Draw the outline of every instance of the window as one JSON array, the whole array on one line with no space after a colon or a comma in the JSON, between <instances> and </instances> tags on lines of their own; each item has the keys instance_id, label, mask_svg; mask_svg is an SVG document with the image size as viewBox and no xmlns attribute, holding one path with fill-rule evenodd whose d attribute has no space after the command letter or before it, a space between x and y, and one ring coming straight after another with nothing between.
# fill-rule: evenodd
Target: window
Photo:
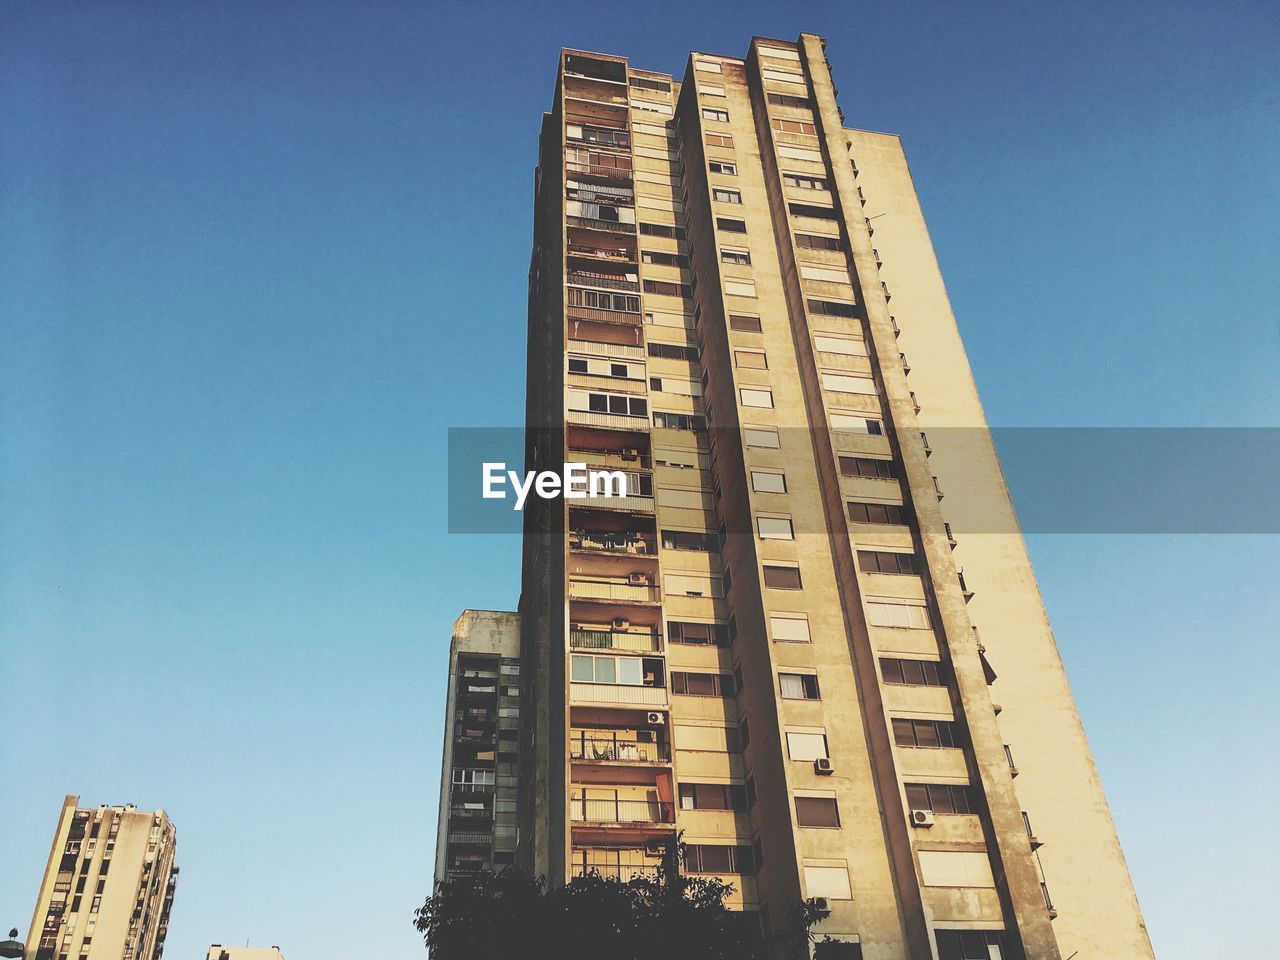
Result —
<instances>
[{"instance_id":1,"label":"window","mask_svg":"<svg viewBox=\"0 0 1280 960\"><path fill-rule=\"evenodd\" d=\"M729 642L727 624L684 622L686 621L668 621L668 638L670 642L697 645L727 646Z\"/></svg>"},{"instance_id":2,"label":"window","mask_svg":"<svg viewBox=\"0 0 1280 960\"><path fill-rule=\"evenodd\" d=\"M783 173L783 179L786 186L800 189L821 190L829 190L829 183L825 178L801 174Z\"/></svg>"},{"instance_id":3,"label":"window","mask_svg":"<svg viewBox=\"0 0 1280 960\"><path fill-rule=\"evenodd\" d=\"M668 253L656 251L642 251L641 256L643 263L669 266L686 267L688 264L688 259L685 255Z\"/></svg>"},{"instance_id":4,"label":"window","mask_svg":"<svg viewBox=\"0 0 1280 960\"><path fill-rule=\"evenodd\" d=\"M859 457L840 456L839 460L841 472L843 476L876 479L896 479L896 473L893 460Z\"/></svg>"},{"instance_id":5,"label":"window","mask_svg":"<svg viewBox=\"0 0 1280 960\"><path fill-rule=\"evenodd\" d=\"M835 392L875 396L877 392L874 380L868 377L822 372L821 376L822 386L826 389Z\"/></svg>"},{"instance_id":6,"label":"window","mask_svg":"<svg viewBox=\"0 0 1280 960\"><path fill-rule=\"evenodd\" d=\"M666 238L683 240L687 237L684 228L663 224L657 224L641 222L639 226L641 234Z\"/></svg>"},{"instance_id":7,"label":"window","mask_svg":"<svg viewBox=\"0 0 1280 960\"><path fill-rule=\"evenodd\" d=\"M725 97L726 95L725 89L722 85L707 83L699 84L698 90L699 94L708 96Z\"/></svg>"},{"instance_id":8,"label":"window","mask_svg":"<svg viewBox=\"0 0 1280 960\"><path fill-rule=\"evenodd\" d=\"M676 671L671 673L672 693L679 695L728 698L736 696L736 687L734 677L728 674L681 672Z\"/></svg>"},{"instance_id":9,"label":"window","mask_svg":"<svg viewBox=\"0 0 1280 960\"><path fill-rule=\"evenodd\" d=\"M733 139L731 135L707 132L705 136L706 145L728 148L733 148Z\"/></svg>"},{"instance_id":10,"label":"window","mask_svg":"<svg viewBox=\"0 0 1280 960\"><path fill-rule=\"evenodd\" d=\"M730 329L737 332L752 333L762 333L761 321L759 317L755 316L736 314L730 314L729 319Z\"/></svg>"},{"instance_id":11,"label":"window","mask_svg":"<svg viewBox=\"0 0 1280 960\"><path fill-rule=\"evenodd\" d=\"M787 731L785 735L789 760L811 762L817 759L824 759L829 757L829 749L825 731L815 732Z\"/></svg>"},{"instance_id":12,"label":"window","mask_svg":"<svg viewBox=\"0 0 1280 960\"><path fill-rule=\"evenodd\" d=\"M761 539L794 540L794 531L792 522L789 518L767 517L757 517L757 530Z\"/></svg>"},{"instance_id":13,"label":"window","mask_svg":"<svg viewBox=\"0 0 1280 960\"><path fill-rule=\"evenodd\" d=\"M977 812L972 789L968 785L946 784L908 783L905 788L909 809L923 809L932 810L935 814L952 815L970 814Z\"/></svg>"},{"instance_id":14,"label":"window","mask_svg":"<svg viewBox=\"0 0 1280 960\"><path fill-rule=\"evenodd\" d=\"M779 642L811 642L811 637L808 619L804 614L771 614L770 619L770 629L773 640Z\"/></svg>"},{"instance_id":15,"label":"window","mask_svg":"<svg viewBox=\"0 0 1280 960\"><path fill-rule=\"evenodd\" d=\"M839 251L843 249L840 239L836 237L796 233L795 238L796 245L803 249L808 249L828 251Z\"/></svg>"},{"instance_id":16,"label":"window","mask_svg":"<svg viewBox=\"0 0 1280 960\"><path fill-rule=\"evenodd\" d=\"M648 352L650 356L654 357L695 362L700 358L697 346L656 342L650 341L648 345Z\"/></svg>"},{"instance_id":17,"label":"window","mask_svg":"<svg viewBox=\"0 0 1280 960\"><path fill-rule=\"evenodd\" d=\"M752 489L754 492L787 493L785 474L779 471L751 470Z\"/></svg>"},{"instance_id":18,"label":"window","mask_svg":"<svg viewBox=\"0 0 1280 960\"><path fill-rule=\"evenodd\" d=\"M708 160L708 167L710 173L736 177L737 173L736 163L720 160Z\"/></svg>"},{"instance_id":19,"label":"window","mask_svg":"<svg viewBox=\"0 0 1280 960\"><path fill-rule=\"evenodd\" d=\"M699 415L694 415L659 411L655 411L653 415L653 423L655 427L668 429L705 432L707 428L706 418Z\"/></svg>"},{"instance_id":20,"label":"window","mask_svg":"<svg viewBox=\"0 0 1280 960\"><path fill-rule=\"evenodd\" d=\"M654 685L645 683L644 664L640 658L605 656L581 655L574 654L571 658L571 681L580 682L625 685Z\"/></svg>"},{"instance_id":21,"label":"window","mask_svg":"<svg viewBox=\"0 0 1280 960\"><path fill-rule=\"evenodd\" d=\"M766 354L762 351L734 349L734 365L739 368L754 369L768 369Z\"/></svg>"},{"instance_id":22,"label":"window","mask_svg":"<svg viewBox=\"0 0 1280 960\"><path fill-rule=\"evenodd\" d=\"M793 202L788 202L788 209L793 216L805 217L814 219L837 220L838 216L834 208L822 205Z\"/></svg>"},{"instance_id":23,"label":"window","mask_svg":"<svg viewBox=\"0 0 1280 960\"><path fill-rule=\"evenodd\" d=\"M598 392L571 388L568 392L569 409L580 411L638 417L647 417L647 401L644 397Z\"/></svg>"},{"instance_id":24,"label":"window","mask_svg":"<svg viewBox=\"0 0 1280 960\"><path fill-rule=\"evenodd\" d=\"M628 78L630 86L639 89L643 89L669 93L671 89L670 84L664 82L636 76L632 76Z\"/></svg>"},{"instance_id":25,"label":"window","mask_svg":"<svg viewBox=\"0 0 1280 960\"><path fill-rule=\"evenodd\" d=\"M644 283L644 290L648 293L672 296L690 296L690 286L686 284L646 279Z\"/></svg>"},{"instance_id":26,"label":"window","mask_svg":"<svg viewBox=\"0 0 1280 960\"><path fill-rule=\"evenodd\" d=\"M810 298L805 301L810 313L816 315L852 318L856 317L855 305L851 303Z\"/></svg>"},{"instance_id":27,"label":"window","mask_svg":"<svg viewBox=\"0 0 1280 960\"><path fill-rule=\"evenodd\" d=\"M850 521L860 523L891 525L903 525L908 523L910 518L907 508L903 505L859 502L848 502L847 508Z\"/></svg>"},{"instance_id":28,"label":"window","mask_svg":"<svg viewBox=\"0 0 1280 960\"><path fill-rule=\"evenodd\" d=\"M982 851L946 851L933 850L919 852L921 878L924 886L994 888L995 884L988 855Z\"/></svg>"},{"instance_id":29,"label":"window","mask_svg":"<svg viewBox=\"0 0 1280 960\"><path fill-rule=\"evenodd\" d=\"M813 122L780 117L772 117L772 125L775 131L816 136L816 126Z\"/></svg>"},{"instance_id":30,"label":"window","mask_svg":"<svg viewBox=\"0 0 1280 960\"><path fill-rule=\"evenodd\" d=\"M718 229L725 232L746 234L747 230L745 221L737 219L724 217L716 217L716 225Z\"/></svg>"},{"instance_id":31,"label":"window","mask_svg":"<svg viewBox=\"0 0 1280 960\"><path fill-rule=\"evenodd\" d=\"M800 273L802 278L811 281L849 285L851 282L849 273L846 269L817 266L809 264L800 264Z\"/></svg>"},{"instance_id":32,"label":"window","mask_svg":"<svg viewBox=\"0 0 1280 960\"><path fill-rule=\"evenodd\" d=\"M745 788L741 785L689 783L679 783L680 809L702 809L746 811L747 807Z\"/></svg>"},{"instance_id":33,"label":"window","mask_svg":"<svg viewBox=\"0 0 1280 960\"><path fill-rule=\"evenodd\" d=\"M776 589L802 589L802 580L799 566L786 566L774 564L764 564L762 568L764 585Z\"/></svg>"},{"instance_id":34,"label":"window","mask_svg":"<svg viewBox=\"0 0 1280 960\"><path fill-rule=\"evenodd\" d=\"M713 73L722 73L721 65L716 62L701 60L694 60L695 70Z\"/></svg>"},{"instance_id":35,"label":"window","mask_svg":"<svg viewBox=\"0 0 1280 960\"><path fill-rule=\"evenodd\" d=\"M816 351L848 356L867 356L867 347L865 342L860 339L837 337L819 334L814 336L814 343Z\"/></svg>"},{"instance_id":36,"label":"window","mask_svg":"<svg viewBox=\"0 0 1280 960\"><path fill-rule=\"evenodd\" d=\"M751 262L750 252L744 249L732 248L721 248L720 254L721 262L734 265L749 266Z\"/></svg>"},{"instance_id":37,"label":"window","mask_svg":"<svg viewBox=\"0 0 1280 960\"><path fill-rule=\"evenodd\" d=\"M929 629L930 621L927 608L923 605L906 602L880 601L869 601L867 605L868 623L873 626Z\"/></svg>"},{"instance_id":38,"label":"window","mask_svg":"<svg viewBox=\"0 0 1280 960\"><path fill-rule=\"evenodd\" d=\"M739 389L742 406L760 408L772 408L774 404L771 390L763 388L748 388L744 387Z\"/></svg>"},{"instance_id":39,"label":"window","mask_svg":"<svg viewBox=\"0 0 1280 960\"><path fill-rule=\"evenodd\" d=\"M718 552L719 548L718 534L707 531L693 531L667 530L663 529L661 535L663 548L673 550L685 550L709 552Z\"/></svg>"},{"instance_id":40,"label":"window","mask_svg":"<svg viewBox=\"0 0 1280 960\"><path fill-rule=\"evenodd\" d=\"M747 447L769 449L780 449L780 438L776 428L766 427L744 427L744 439Z\"/></svg>"},{"instance_id":41,"label":"window","mask_svg":"<svg viewBox=\"0 0 1280 960\"><path fill-rule=\"evenodd\" d=\"M748 280L738 280L725 278L724 283L724 290L726 295L751 298L755 298L757 296L754 281Z\"/></svg>"},{"instance_id":42,"label":"window","mask_svg":"<svg viewBox=\"0 0 1280 960\"><path fill-rule=\"evenodd\" d=\"M868 551L858 550L858 557L859 568L866 573L878 573L898 575L918 575L920 571L917 556L913 553L900 553L884 551Z\"/></svg>"},{"instance_id":43,"label":"window","mask_svg":"<svg viewBox=\"0 0 1280 960\"><path fill-rule=\"evenodd\" d=\"M806 827L817 827L838 828L840 825L837 802L835 796L796 796L794 800L798 826Z\"/></svg>"},{"instance_id":44,"label":"window","mask_svg":"<svg viewBox=\"0 0 1280 960\"><path fill-rule=\"evenodd\" d=\"M826 864L812 864L805 862L804 869L805 893L808 898L823 897L836 900L851 900L852 896L847 867L843 862L838 866Z\"/></svg>"},{"instance_id":45,"label":"window","mask_svg":"<svg viewBox=\"0 0 1280 960\"><path fill-rule=\"evenodd\" d=\"M812 674L779 673L780 690L782 698L789 699L817 700L821 699L819 689L818 679L816 675Z\"/></svg>"},{"instance_id":46,"label":"window","mask_svg":"<svg viewBox=\"0 0 1280 960\"><path fill-rule=\"evenodd\" d=\"M935 931L939 960L998 960L1008 954L1004 947L1002 932L993 930L944 930L940 929Z\"/></svg>"},{"instance_id":47,"label":"window","mask_svg":"<svg viewBox=\"0 0 1280 960\"><path fill-rule=\"evenodd\" d=\"M752 852L750 845L735 846L702 844L688 844L685 848L684 871L691 873L726 874L731 873L750 873L754 871Z\"/></svg>"},{"instance_id":48,"label":"window","mask_svg":"<svg viewBox=\"0 0 1280 960\"><path fill-rule=\"evenodd\" d=\"M893 718L892 723L895 745L906 747L949 748L961 746L957 725L951 721Z\"/></svg>"},{"instance_id":49,"label":"window","mask_svg":"<svg viewBox=\"0 0 1280 960\"><path fill-rule=\"evenodd\" d=\"M701 114L704 119L719 122L729 122L729 115L726 110L707 107L702 107Z\"/></svg>"},{"instance_id":50,"label":"window","mask_svg":"<svg viewBox=\"0 0 1280 960\"><path fill-rule=\"evenodd\" d=\"M616 293L592 289L585 289L571 286L567 288L566 302L571 306L576 306L633 313L640 313L640 299L637 295Z\"/></svg>"},{"instance_id":51,"label":"window","mask_svg":"<svg viewBox=\"0 0 1280 960\"><path fill-rule=\"evenodd\" d=\"M769 104L800 109L807 109L812 106L808 98L776 93L767 93L767 100Z\"/></svg>"},{"instance_id":52,"label":"window","mask_svg":"<svg viewBox=\"0 0 1280 960\"><path fill-rule=\"evenodd\" d=\"M945 673L940 661L881 657L880 661L882 675L885 683L892 684L938 686L943 686L946 682Z\"/></svg>"},{"instance_id":53,"label":"window","mask_svg":"<svg viewBox=\"0 0 1280 960\"><path fill-rule=\"evenodd\" d=\"M738 190L723 188L713 187L712 192L712 197L714 201L733 204L742 204L741 194Z\"/></svg>"}]
</instances>

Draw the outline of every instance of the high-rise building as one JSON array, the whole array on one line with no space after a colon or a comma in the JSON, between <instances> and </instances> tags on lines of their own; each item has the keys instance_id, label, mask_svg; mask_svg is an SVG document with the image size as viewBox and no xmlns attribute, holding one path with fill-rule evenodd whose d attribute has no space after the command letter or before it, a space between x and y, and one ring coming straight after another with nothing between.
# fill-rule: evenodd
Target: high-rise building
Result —
<instances>
[{"instance_id":1,"label":"high-rise building","mask_svg":"<svg viewBox=\"0 0 1280 960\"><path fill-rule=\"evenodd\" d=\"M558 471L563 461L626 472L629 489L612 499L530 499L526 509L520 630L523 679L519 863L557 881L591 871L624 878L654 870L656 842L680 830L687 845L686 870L732 880L735 904L775 929L798 899L822 898L831 957L1133 960L1153 953L1012 508L898 137L846 128L822 38L805 33L794 43L755 37L745 58L693 53L682 78L632 68L624 57L566 49L541 130L529 296L527 467ZM955 534L948 520L978 511L991 526Z\"/></svg>"},{"instance_id":2,"label":"high-rise building","mask_svg":"<svg viewBox=\"0 0 1280 960\"><path fill-rule=\"evenodd\" d=\"M162 956L178 873L174 860L176 841L174 826L163 810L144 812L133 806L78 808L78 796L67 795L62 806L27 941L25 960L158 960Z\"/></svg>"},{"instance_id":3,"label":"high-rise building","mask_svg":"<svg viewBox=\"0 0 1280 960\"><path fill-rule=\"evenodd\" d=\"M454 624L450 651L435 873L438 881L485 869L500 869L515 862L517 793L516 756L520 714L519 615L511 612L465 610Z\"/></svg>"},{"instance_id":4,"label":"high-rise building","mask_svg":"<svg viewBox=\"0 0 1280 960\"><path fill-rule=\"evenodd\" d=\"M279 946L263 947L249 947L223 946L215 943L209 949L206 960L284 960Z\"/></svg>"}]
</instances>

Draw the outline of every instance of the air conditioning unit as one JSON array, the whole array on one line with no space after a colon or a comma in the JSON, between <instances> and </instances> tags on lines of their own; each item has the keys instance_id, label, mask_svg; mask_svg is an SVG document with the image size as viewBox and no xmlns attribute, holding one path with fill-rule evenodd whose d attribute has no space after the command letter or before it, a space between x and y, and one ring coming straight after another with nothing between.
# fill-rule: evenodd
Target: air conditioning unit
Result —
<instances>
[{"instance_id":1,"label":"air conditioning unit","mask_svg":"<svg viewBox=\"0 0 1280 960\"><path fill-rule=\"evenodd\" d=\"M822 916L827 916L831 914L830 900L826 897L814 897L809 901L815 913Z\"/></svg>"},{"instance_id":2,"label":"air conditioning unit","mask_svg":"<svg viewBox=\"0 0 1280 960\"><path fill-rule=\"evenodd\" d=\"M613 629L618 630L625 630L629 628L631 622L626 618L621 617L613 619L612 624Z\"/></svg>"},{"instance_id":3,"label":"air conditioning unit","mask_svg":"<svg viewBox=\"0 0 1280 960\"><path fill-rule=\"evenodd\" d=\"M629 574L629 583L635 585L648 585L648 578L646 574L639 572L633 572Z\"/></svg>"},{"instance_id":4,"label":"air conditioning unit","mask_svg":"<svg viewBox=\"0 0 1280 960\"><path fill-rule=\"evenodd\" d=\"M666 723L665 714L655 711L647 713L646 722L653 725L661 725Z\"/></svg>"},{"instance_id":5,"label":"air conditioning unit","mask_svg":"<svg viewBox=\"0 0 1280 960\"><path fill-rule=\"evenodd\" d=\"M650 730L638 730L636 734L636 741L642 743L656 743L656 735L654 731Z\"/></svg>"},{"instance_id":6,"label":"air conditioning unit","mask_svg":"<svg viewBox=\"0 0 1280 960\"><path fill-rule=\"evenodd\" d=\"M814 760L814 770L816 774L823 775L831 775L834 771L834 765L831 759L824 757L819 757Z\"/></svg>"},{"instance_id":7,"label":"air conditioning unit","mask_svg":"<svg viewBox=\"0 0 1280 960\"><path fill-rule=\"evenodd\" d=\"M928 809L913 809L911 812L911 821L914 826L921 827L931 827L935 821L935 815L933 811Z\"/></svg>"},{"instance_id":8,"label":"air conditioning unit","mask_svg":"<svg viewBox=\"0 0 1280 960\"><path fill-rule=\"evenodd\" d=\"M626 448L628 449L622 449L620 454L621 458L627 460L637 460L639 457L639 449Z\"/></svg>"}]
</instances>

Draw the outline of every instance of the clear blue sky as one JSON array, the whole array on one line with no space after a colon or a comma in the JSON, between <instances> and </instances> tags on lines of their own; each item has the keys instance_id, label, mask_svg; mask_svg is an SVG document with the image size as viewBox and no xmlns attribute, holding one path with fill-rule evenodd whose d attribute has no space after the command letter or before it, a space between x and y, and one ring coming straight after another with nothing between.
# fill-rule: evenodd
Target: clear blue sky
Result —
<instances>
[{"instance_id":1,"label":"clear blue sky","mask_svg":"<svg viewBox=\"0 0 1280 960\"><path fill-rule=\"evenodd\" d=\"M634 4L5 3L0 9L0 745L0 924L26 928L61 795L168 809L178 824L182 868L168 956L198 958L210 942L280 943L291 960L335 960L351 952L392 960L421 957L408 917L431 883L446 642L460 607L511 607L517 595L518 544L509 538L446 535L442 484L447 426L519 424L534 141L562 44L629 54L640 67L680 73L690 48L740 55L753 35L825 34L850 124L902 134L990 419L997 425L1277 425L1280 136L1274 3L1109 3L1072 4L678 4L640 21ZM1237 956L1272 945L1269 863L1257 846L1277 847L1275 738L1260 721L1276 692L1277 546L1275 537L1034 536L1029 544L1160 957Z\"/></svg>"}]
</instances>

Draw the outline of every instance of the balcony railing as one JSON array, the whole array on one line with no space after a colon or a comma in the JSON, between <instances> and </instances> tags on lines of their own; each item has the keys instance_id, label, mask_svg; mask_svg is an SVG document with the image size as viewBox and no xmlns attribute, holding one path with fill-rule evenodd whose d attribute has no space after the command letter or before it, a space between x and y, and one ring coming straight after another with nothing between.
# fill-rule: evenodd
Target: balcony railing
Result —
<instances>
[{"instance_id":1,"label":"balcony railing","mask_svg":"<svg viewBox=\"0 0 1280 960\"><path fill-rule=\"evenodd\" d=\"M634 223L624 223L616 221L570 215L565 218L568 225L631 235L634 235L636 228Z\"/></svg>"},{"instance_id":2,"label":"balcony railing","mask_svg":"<svg viewBox=\"0 0 1280 960\"><path fill-rule=\"evenodd\" d=\"M639 292L640 286L638 280L630 280L616 275L584 271L571 271L568 275L568 283L576 285L634 292Z\"/></svg>"},{"instance_id":3,"label":"balcony railing","mask_svg":"<svg viewBox=\"0 0 1280 960\"><path fill-rule=\"evenodd\" d=\"M638 878L656 878L658 871L657 864L591 864L573 863L571 874L576 877L595 874L607 879L613 879L625 882Z\"/></svg>"},{"instance_id":4,"label":"balcony railing","mask_svg":"<svg viewBox=\"0 0 1280 960\"><path fill-rule=\"evenodd\" d=\"M666 824L674 822L674 804L670 802L644 800L612 799L571 799L570 804L570 817L573 822L614 823L653 823Z\"/></svg>"},{"instance_id":5,"label":"balcony railing","mask_svg":"<svg viewBox=\"0 0 1280 960\"><path fill-rule=\"evenodd\" d=\"M587 244L569 242L567 248L570 256L580 256L609 261L636 264L636 255L631 251L614 248L599 247Z\"/></svg>"},{"instance_id":6,"label":"balcony railing","mask_svg":"<svg viewBox=\"0 0 1280 960\"><path fill-rule=\"evenodd\" d=\"M627 496L599 496L593 497L588 501L592 507L654 513L654 498L646 496L629 495Z\"/></svg>"},{"instance_id":7,"label":"balcony railing","mask_svg":"<svg viewBox=\"0 0 1280 960\"><path fill-rule=\"evenodd\" d=\"M601 427L632 431L648 431L650 425L647 417L634 417L618 414L598 413L600 412L569 410L566 417L569 423L586 426ZM594 498L592 502L599 506L602 498Z\"/></svg>"},{"instance_id":8,"label":"balcony railing","mask_svg":"<svg viewBox=\"0 0 1280 960\"><path fill-rule=\"evenodd\" d=\"M622 650L645 652L657 652L662 648L658 634L617 631L575 629L570 631L570 646L575 649Z\"/></svg>"},{"instance_id":9,"label":"balcony railing","mask_svg":"<svg viewBox=\"0 0 1280 960\"><path fill-rule=\"evenodd\" d=\"M566 161L566 171L571 174L598 176L623 180L633 180L633 171L629 168L623 168L613 164L570 161Z\"/></svg>"},{"instance_id":10,"label":"balcony railing","mask_svg":"<svg viewBox=\"0 0 1280 960\"><path fill-rule=\"evenodd\" d=\"M587 550L593 550L632 555L652 555L655 551L655 541L628 534L596 531L570 531L569 536L569 543L572 548Z\"/></svg>"},{"instance_id":11,"label":"balcony railing","mask_svg":"<svg viewBox=\"0 0 1280 960\"><path fill-rule=\"evenodd\" d=\"M665 686L650 686L577 682L572 682L570 686L570 699L572 703L613 704L648 706L665 706L667 702L667 694Z\"/></svg>"},{"instance_id":12,"label":"balcony railing","mask_svg":"<svg viewBox=\"0 0 1280 960\"><path fill-rule=\"evenodd\" d=\"M568 343L568 349L572 352L596 356L609 357L621 359L644 359L644 349L638 346L597 342L584 340L570 339Z\"/></svg>"},{"instance_id":13,"label":"balcony railing","mask_svg":"<svg viewBox=\"0 0 1280 960\"><path fill-rule=\"evenodd\" d=\"M571 580L569 584L569 597L574 598L653 602L661 599L660 587L655 585L608 581L578 580Z\"/></svg>"},{"instance_id":14,"label":"balcony railing","mask_svg":"<svg viewBox=\"0 0 1280 960\"><path fill-rule=\"evenodd\" d=\"M613 731L572 731L570 741L570 758L574 760L647 763L669 763L671 758L669 744L649 741L638 741Z\"/></svg>"},{"instance_id":15,"label":"balcony railing","mask_svg":"<svg viewBox=\"0 0 1280 960\"><path fill-rule=\"evenodd\" d=\"M447 835L448 844L485 845L490 845L493 839L491 834L478 832L455 832L451 831Z\"/></svg>"},{"instance_id":16,"label":"balcony railing","mask_svg":"<svg viewBox=\"0 0 1280 960\"><path fill-rule=\"evenodd\" d=\"M584 320L618 325L643 326L642 315L638 312L630 312L573 305L569 305L566 309L570 320Z\"/></svg>"},{"instance_id":17,"label":"balcony railing","mask_svg":"<svg viewBox=\"0 0 1280 960\"><path fill-rule=\"evenodd\" d=\"M629 133L624 129L612 128L592 125L579 118L567 118L567 126L574 126L579 128L577 132L569 131L566 135L567 140L577 143L588 143L606 147L625 149L630 147Z\"/></svg>"}]
</instances>

